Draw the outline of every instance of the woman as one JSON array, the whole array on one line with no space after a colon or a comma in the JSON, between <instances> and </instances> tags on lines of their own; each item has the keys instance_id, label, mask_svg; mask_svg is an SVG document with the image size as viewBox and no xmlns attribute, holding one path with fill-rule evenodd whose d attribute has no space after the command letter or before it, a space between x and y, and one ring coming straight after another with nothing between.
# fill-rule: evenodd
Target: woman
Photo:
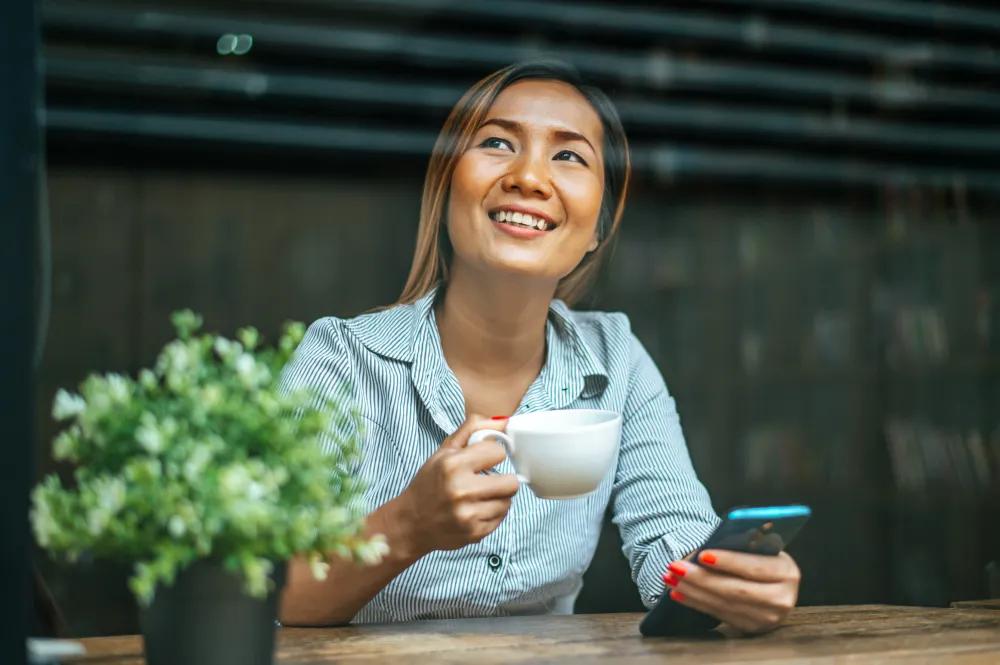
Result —
<instances>
[{"instance_id":1,"label":"woman","mask_svg":"<svg viewBox=\"0 0 1000 665\"><path fill-rule=\"evenodd\" d=\"M615 110L603 92L581 84L572 70L557 63L532 63L504 68L474 85L452 110L435 145L425 182L415 256L407 283L396 306L347 320L328 318L314 322L286 374L289 383L330 391L347 380L353 384L367 424L360 473L370 484L368 532L385 534L392 552L378 565L365 568L335 558L325 582L314 581L305 562L292 564L281 615L285 624L310 625L525 613L570 613L595 548L606 508L610 505L643 600L650 607L668 589L673 601L709 613L740 631L755 633L775 628L797 601L799 570L790 556L764 557L724 551L707 552L700 567L683 560L705 540L719 521L690 463L674 405L661 376L621 313L575 312L567 307L585 293L620 225L630 170L627 142ZM499 443L465 446L475 429L502 428L510 414L562 408L601 408L624 414L617 468L588 497L548 502L520 489ZM480 473L496 466L500 474Z\"/></svg>"}]
</instances>

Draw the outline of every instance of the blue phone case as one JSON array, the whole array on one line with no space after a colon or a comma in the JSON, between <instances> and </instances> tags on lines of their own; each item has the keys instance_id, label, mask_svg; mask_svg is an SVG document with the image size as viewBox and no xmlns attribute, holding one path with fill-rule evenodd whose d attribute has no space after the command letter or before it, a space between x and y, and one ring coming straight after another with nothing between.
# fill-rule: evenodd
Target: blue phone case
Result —
<instances>
[{"instance_id":1,"label":"blue phone case","mask_svg":"<svg viewBox=\"0 0 1000 665\"><path fill-rule=\"evenodd\" d=\"M778 555L792 540L811 515L810 507L802 505L789 505L787 506L755 507L743 507L731 509L726 518L696 553L693 561L697 564L697 556L701 551L709 549L725 549L757 554Z\"/></svg>"},{"instance_id":2,"label":"blue phone case","mask_svg":"<svg viewBox=\"0 0 1000 665\"><path fill-rule=\"evenodd\" d=\"M717 528L702 547L697 550L691 561L697 564L697 557L705 549L724 549L766 555L777 555L789 544L812 514L809 506L797 505L758 507L740 507L729 510L726 518ZM719 621L713 617L674 602L664 593L654 608L646 615L640 625L641 634L647 636L690 636L706 633L719 625Z\"/></svg>"}]
</instances>

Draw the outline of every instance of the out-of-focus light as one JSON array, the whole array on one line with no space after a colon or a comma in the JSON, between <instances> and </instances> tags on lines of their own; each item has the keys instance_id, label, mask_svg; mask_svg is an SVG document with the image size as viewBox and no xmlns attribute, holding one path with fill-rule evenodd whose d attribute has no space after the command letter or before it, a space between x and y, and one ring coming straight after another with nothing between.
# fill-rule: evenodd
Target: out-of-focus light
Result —
<instances>
[{"instance_id":1,"label":"out-of-focus light","mask_svg":"<svg viewBox=\"0 0 1000 665\"><path fill-rule=\"evenodd\" d=\"M237 36L227 32L218 38L216 47L218 55L228 55L232 54L237 43Z\"/></svg>"},{"instance_id":2,"label":"out-of-focus light","mask_svg":"<svg viewBox=\"0 0 1000 665\"><path fill-rule=\"evenodd\" d=\"M253 43L253 39L251 35L247 34L237 34L227 33L220 36L216 45L218 55L243 55L247 53L251 50Z\"/></svg>"},{"instance_id":3,"label":"out-of-focus light","mask_svg":"<svg viewBox=\"0 0 1000 665\"><path fill-rule=\"evenodd\" d=\"M251 35L247 34L241 34L236 37L236 42L233 48L233 53L236 55L244 55L251 50L253 43L253 39Z\"/></svg>"}]
</instances>

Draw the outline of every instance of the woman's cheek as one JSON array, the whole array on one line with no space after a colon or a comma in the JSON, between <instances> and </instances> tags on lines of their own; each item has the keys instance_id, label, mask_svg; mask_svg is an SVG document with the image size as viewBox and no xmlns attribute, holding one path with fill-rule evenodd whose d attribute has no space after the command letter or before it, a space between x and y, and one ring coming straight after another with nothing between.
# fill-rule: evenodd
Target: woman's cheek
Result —
<instances>
[{"instance_id":1,"label":"woman's cheek","mask_svg":"<svg viewBox=\"0 0 1000 665\"><path fill-rule=\"evenodd\" d=\"M570 175L563 179L561 190L563 194L568 218L584 220L594 220L595 225L599 213L603 190L601 183L591 172Z\"/></svg>"}]
</instances>

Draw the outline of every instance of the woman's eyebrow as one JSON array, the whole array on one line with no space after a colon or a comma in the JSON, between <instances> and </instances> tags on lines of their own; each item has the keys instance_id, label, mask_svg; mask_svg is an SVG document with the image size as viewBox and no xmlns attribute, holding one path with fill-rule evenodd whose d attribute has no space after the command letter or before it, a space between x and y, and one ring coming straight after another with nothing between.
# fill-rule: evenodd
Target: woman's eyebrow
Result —
<instances>
[{"instance_id":1,"label":"woman's eyebrow","mask_svg":"<svg viewBox=\"0 0 1000 665\"><path fill-rule=\"evenodd\" d=\"M589 140L583 135L575 131L563 128L556 128L552 130L552 134L557 138L564 141L570 141L575 140L585 142L596 155L598 151ZM522 128L521 124L512 120L501 118L491 118L482 123L481 128L487 125L493 124L508 130L514 133L519 133Z\"/></svg>"}]
</instances>

